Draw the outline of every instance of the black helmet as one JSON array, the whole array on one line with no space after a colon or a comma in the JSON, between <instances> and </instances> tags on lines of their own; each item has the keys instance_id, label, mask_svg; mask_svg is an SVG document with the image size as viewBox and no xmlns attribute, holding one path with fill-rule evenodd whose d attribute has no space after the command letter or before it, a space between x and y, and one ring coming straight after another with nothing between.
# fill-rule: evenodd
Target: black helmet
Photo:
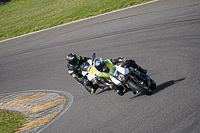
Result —
<instances>
[{"instance_id":1,"label":"black helmet","mask_svg":"<svg viewBox=\"0 0 200 133\"><path fill-rule=\"evenodd\" d=\"M72 53L71 53L67 55L67 59L70 64L75 66L76 65L78 64L78 60L76 54Z\"/></svg>"}]
</instances>

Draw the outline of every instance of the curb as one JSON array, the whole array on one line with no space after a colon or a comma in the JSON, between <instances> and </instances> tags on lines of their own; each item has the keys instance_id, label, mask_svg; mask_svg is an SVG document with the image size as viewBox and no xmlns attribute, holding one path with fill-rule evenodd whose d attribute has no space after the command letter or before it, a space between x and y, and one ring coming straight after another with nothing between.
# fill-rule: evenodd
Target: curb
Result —
<instances>
[{"instance_id":1,"label":"curb","mask_svg":"<svg viewBox=\"0 0 200 133\"><path fill-rule=\"evenodd\" d=\"M24 92L20 92L12 94L8 94L0 95L0 109L5 110L16 111L24 114L27 116L26 123L15 133L22 133L20 132L27 133L39 132L41 131L52 123L56 120L68 110L71 105L73 101L73 96L69 93L65 92L53 91L28 91Z\"/></svg>"}]
</instances>

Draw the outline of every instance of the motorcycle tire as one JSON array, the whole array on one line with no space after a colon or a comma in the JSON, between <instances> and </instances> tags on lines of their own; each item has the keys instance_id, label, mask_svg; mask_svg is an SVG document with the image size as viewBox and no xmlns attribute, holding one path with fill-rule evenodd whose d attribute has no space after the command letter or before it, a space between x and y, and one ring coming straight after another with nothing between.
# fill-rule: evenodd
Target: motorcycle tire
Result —
<instances>
[{"instance_id":1,"label":"motorcycle tire","mask_svg":"<svg viewBox=\"0 0 200 133\"><path fill-rule=\"evenodd\" d=\"M152 95L152 90L148 89L145 85L140 85L135 83L134 81L130 80L128 83L129 87L132 89L134 90L132 91L136 90L140 92L141 94Z\"/></svg>"},{"instance_id":2,"label":"motorcycle tire","mask_svg":"<svg viewBox=\"0 0 200 133\"><path fill-rule=\"evenodd\" d=\"M156 82L154 80L150 79L150 89L153 90L156 88Z\"/></svg>"}]
</instances>

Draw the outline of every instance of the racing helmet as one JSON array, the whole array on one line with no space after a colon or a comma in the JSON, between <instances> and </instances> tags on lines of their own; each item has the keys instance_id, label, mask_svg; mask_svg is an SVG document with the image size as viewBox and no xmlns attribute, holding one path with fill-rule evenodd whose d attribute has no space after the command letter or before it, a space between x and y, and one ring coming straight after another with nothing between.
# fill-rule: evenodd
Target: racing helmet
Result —
<instances>
[{"instance_id":1,"label":"racing helmet","mask_svg":"<svg viewBox=\"0 0 200 133\"><path fill-rule=\"evenodd\" d=\"M77 57L76 54L72 53L70 53L69 55L68 53L66 60L67 58L67 60L70 64L75 66L78 65L78 61L79 62Z\"/></svg>"},{"instance_id":2,"label":"racing helmet","mask_svg":"<svg viewBox=\"0 0 200 133\"><path fill-rule=\"evenodd\" d=\"M104 63L104 59L100 57L98 57L94 59L94 65L96 69L97 67L97 70L99 70L103 69Z\"/></svg>"}]
</instances>

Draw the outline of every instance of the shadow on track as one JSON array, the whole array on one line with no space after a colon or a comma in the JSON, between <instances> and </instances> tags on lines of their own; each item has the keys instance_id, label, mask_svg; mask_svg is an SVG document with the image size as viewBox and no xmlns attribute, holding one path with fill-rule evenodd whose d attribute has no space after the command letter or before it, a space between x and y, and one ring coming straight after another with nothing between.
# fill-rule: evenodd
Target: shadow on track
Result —
<instances>
[{"instance_id":1,"label":"shadow on track","mask_svg":"<svg viewBox=\"0 0 200 133\"><path fill-rule=\"evenodd\" d=\"M186 79L184 78L180 78L182 79L175 80L171 80L161 84L157 86L155 90L153 90L153 94L155 94L162 90L166 89L166 88L175 84L184 80Z\"/></svg>"},{"instance_id":2,"label":"shadow on track","mask_svg":"<svg viewBox=\"0 0 200 133\"><path fill-rule=\"evenodd\" d=\"M157 86L155 90L153 90L153 95L159 92L160 91L161 91L167 88L168 87L169 87L175 84L184 80L186 79L184 78L180 78L182 79L175 80L171 80L161 84ZM102 93L107 91L111 91L113 89L107 88L95 94L96 95L98 95ZM135 95L135 96L130 99L132 99L141 95Z\"/></svg>"},{"instance_id":3,"label":"shadow on track","mask_svg":"<svg viewBox=\"0 0 200 133\"><path fill-rule=\"evenodd\" d=\"M153 95L157 93L162 90L166 89L166 88L171 86L175 84L184 80L186 79L184 78L180 78L182 79L175 80L171 80L161 84L156 87L157 88L153 90L153 94L151 95ZM137 95L136 95L130 98L131 99L133 99L137 97L141 96L141 94Z\"/></svg>"},{"instance_id":4,"label":"shadow on track","mask_svg":"<svg viewBox=\"0 0 200 133\"><path fill-rule=\"evenodd\" d=\"M113 89L107 88L105 89L104 89L101 91L95 94L96 95L98 95L106 91L111 91Z\"/></svg>"}]
</instances>

